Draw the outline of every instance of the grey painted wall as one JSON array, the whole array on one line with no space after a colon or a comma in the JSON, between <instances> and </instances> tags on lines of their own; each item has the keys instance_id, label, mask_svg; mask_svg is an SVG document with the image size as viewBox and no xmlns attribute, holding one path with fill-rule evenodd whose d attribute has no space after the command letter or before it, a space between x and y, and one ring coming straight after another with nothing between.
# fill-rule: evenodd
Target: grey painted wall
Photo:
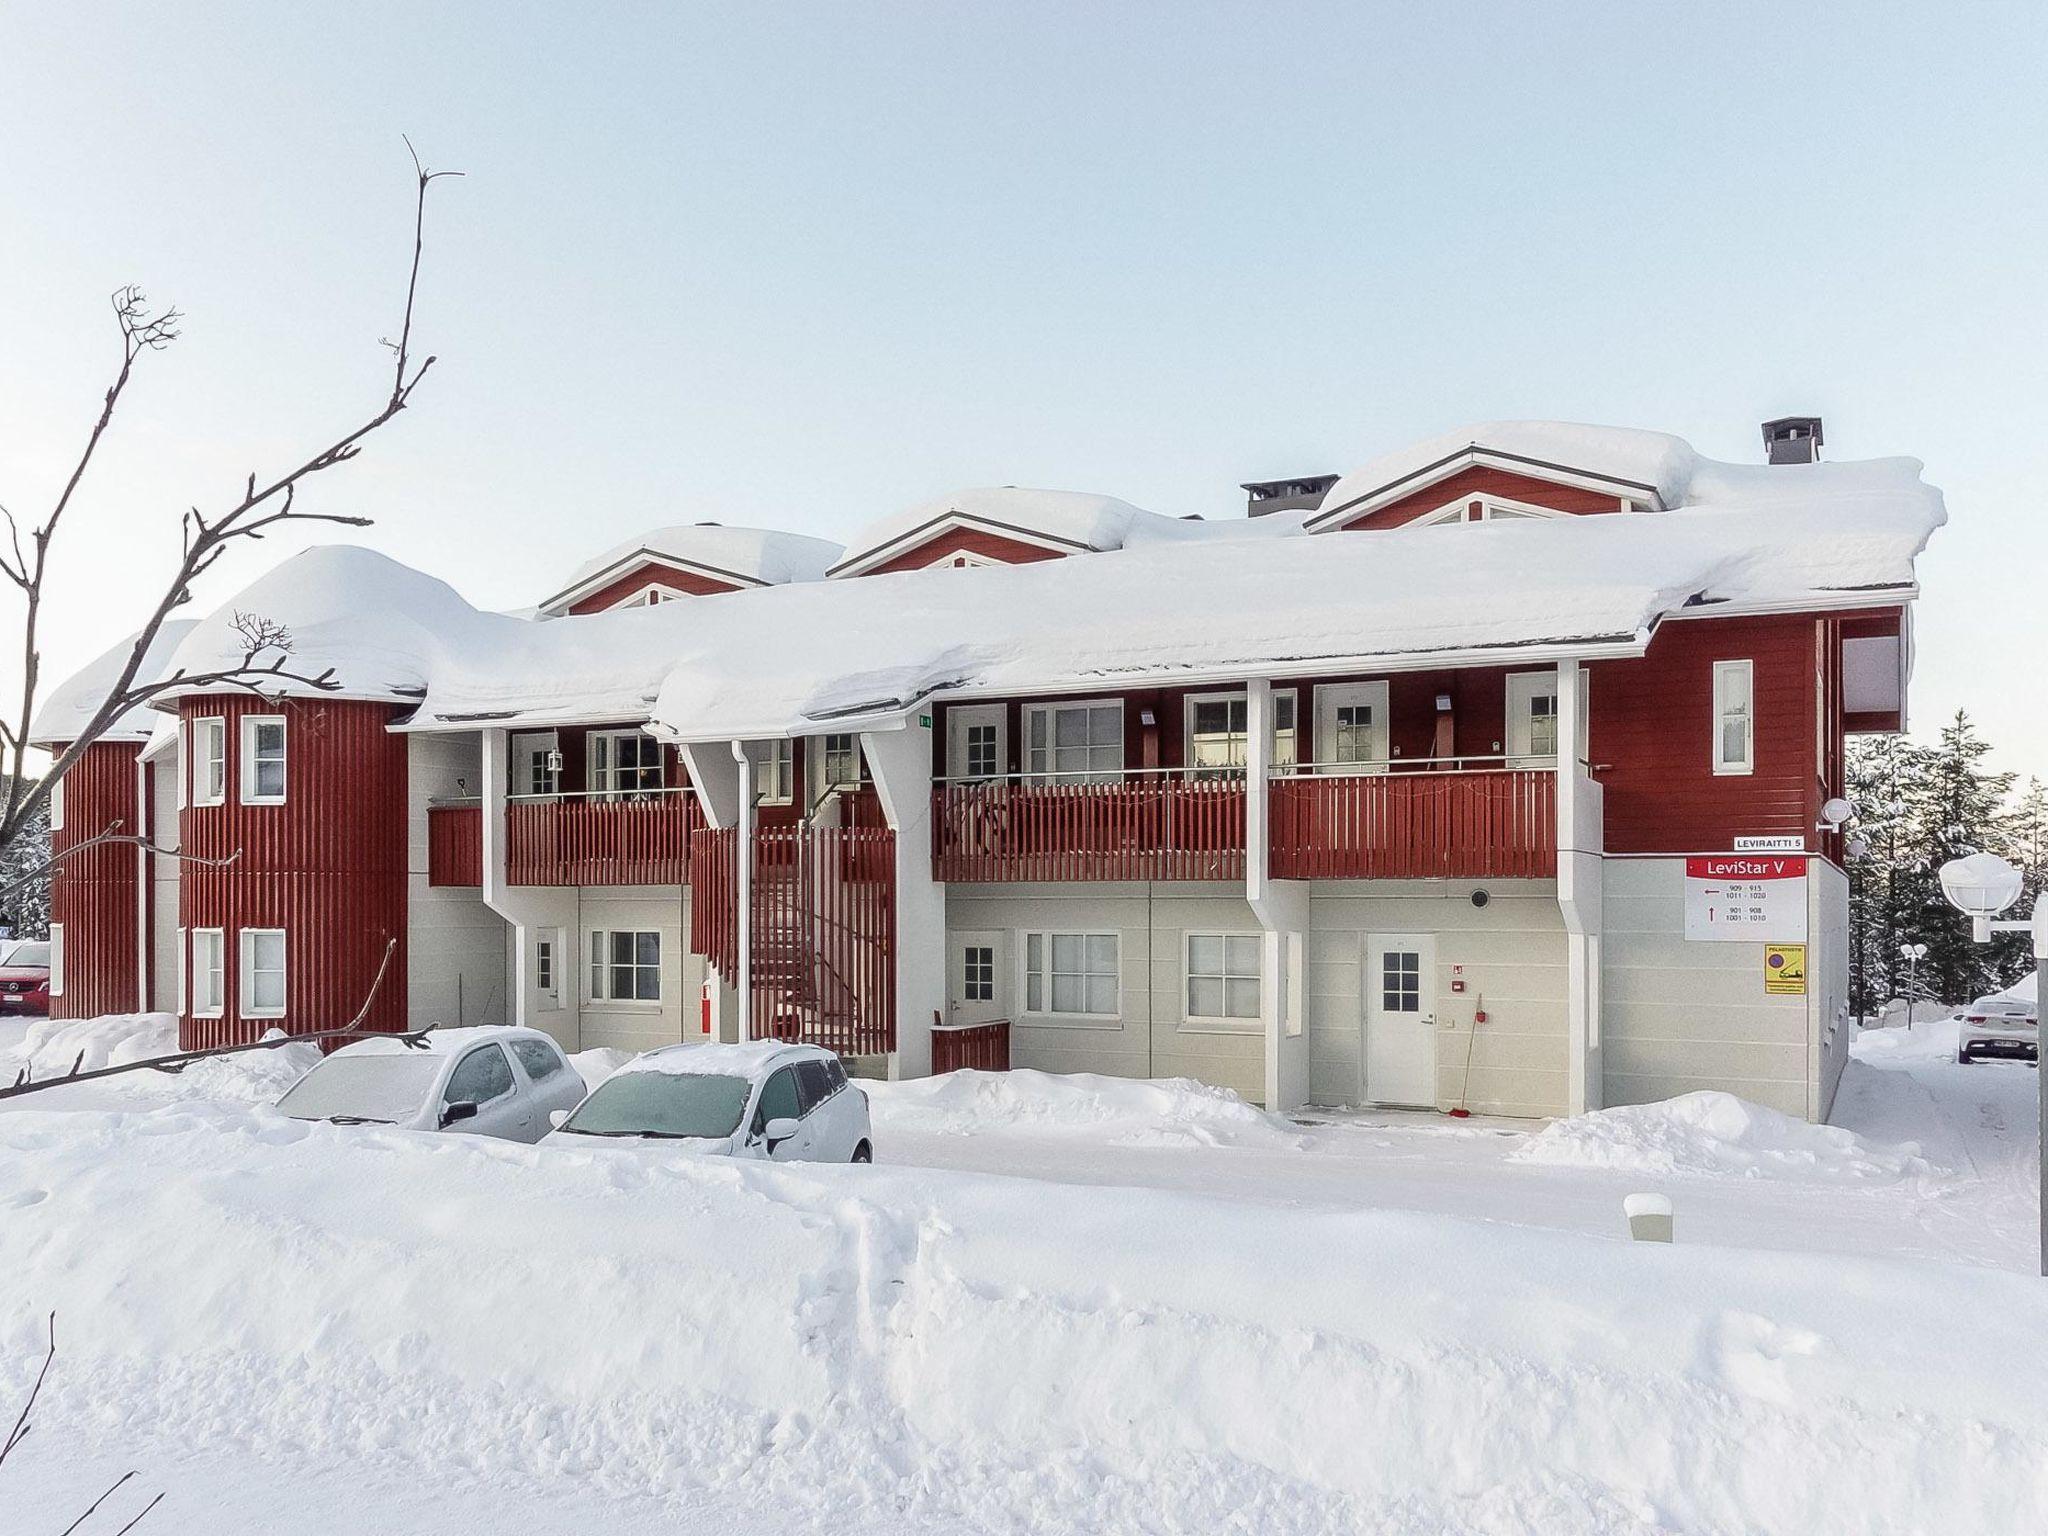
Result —
<instances>
[{"instance_id":1,"label":"grey painted wall","mask_svg":"<svg viewBox=\"0 0 2048 1536\"><path fill-rule=\"evenodd\" d=\"M427 810L432 799L457 795L457 779L466 779L471 795L481 786L481 760L476 737L416 734L408 737L408 1020L413 1027L511 1023L510 927L484 903L479 888L433 887L428 882Z\"/></svg>"}]
</instances>

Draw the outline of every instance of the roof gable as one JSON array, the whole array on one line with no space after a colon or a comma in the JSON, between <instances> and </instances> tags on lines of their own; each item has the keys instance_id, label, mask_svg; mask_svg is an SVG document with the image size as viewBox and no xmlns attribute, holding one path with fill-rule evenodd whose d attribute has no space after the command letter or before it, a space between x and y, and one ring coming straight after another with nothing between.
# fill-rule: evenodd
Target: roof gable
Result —
<instances>
[{"instance_id":1,"label":"roof gable","mask_svg":"<svg viewBox=\"0 0 2048 1536\"><path fill-rule=\"evenodd\" d=\"M1640 507L1661 509L1664 504L1657 485L1561 463L1554 463L1473 443L1377 484L1340 488L1344 493L1305 522L1306 531L1396 526L1436 510L1462 495L1496 495L1567 513L1615 512Z\"/></svg>"}]
</instances>

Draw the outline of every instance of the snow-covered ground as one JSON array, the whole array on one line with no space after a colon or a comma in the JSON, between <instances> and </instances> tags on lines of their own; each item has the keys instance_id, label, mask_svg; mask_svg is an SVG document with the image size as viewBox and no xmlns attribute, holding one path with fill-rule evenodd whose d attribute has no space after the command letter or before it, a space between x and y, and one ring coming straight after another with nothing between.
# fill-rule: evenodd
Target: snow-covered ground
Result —
<instances>
[{"instance_id":1,"label":"snow-covered ground","mask_svg":"<svg viewBox=\"0 0 2048 1536\"><path fill-rule=\"evenodd\" d=\"M876 1168L720 1165L675 1151L555 1150L283 1121L256 1104L269 1084L123 1077L0 1107L0 1400L18 1401L39 1358L43 1314L57 1309L60 1355L30 1438L0 1472L5 1529L58 1530L122 1470L168 1495L143 1532L241 1532L846 1531L2007 1532L2048 1526L2048 1291L2032 1276L2033 1072L2020 1066L1954 1066L1950 1028L1928 1024L1859 1040L1833 1130L1803 1127L1714 1095L1551 1127L1354 1114L1281 1121L1195 1085L976 1076L875 1089ZM1620 1198L1641 1189L1674 1199L1679 1241L1667 1249L1626 1243ZM0 1025L0 1069L10 1081L25 1046L20 1025Z\"/></svg>"}]
</instances>

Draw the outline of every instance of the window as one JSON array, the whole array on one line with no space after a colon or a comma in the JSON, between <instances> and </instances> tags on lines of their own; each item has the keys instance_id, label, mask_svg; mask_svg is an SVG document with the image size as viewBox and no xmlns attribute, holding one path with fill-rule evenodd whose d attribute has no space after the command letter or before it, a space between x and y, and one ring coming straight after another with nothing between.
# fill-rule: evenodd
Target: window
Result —
<instances>
[{"instance_id":1,"label":"window","mask_svg":"<svg viewBox=\"0 0 2048 1536\"><path fill-rule=\"evenodd\" d=\"M1260 986L1262 970L1262 941L1258 935L1189 933L1185 941L1186 977L1186 1019L1190 1022L1215 1023L1256 1023L1260 1017Z\"/></svg>"},{"instance_id":2,"label":"window","mask_svg":"<svg viewBox=\"0 0 2048 1536\"><path fill-rule=\"evenodd\" d=\"M1030 775L1039 779L1056 777L1090 782L1113 782L1121 778L1123 765L1123 710L1120 700L1067 705L1033 705L1026 708L1027 768Z\"/></svg>"},{"instance_id":3,"label":"window","mask_svg":"<svg viewBox=\"0 0 2048 1536\"><path fill-rule=\"evenodd\" d=\"M46 802L49 822L49 830L53 832L64 830L64 779L61 774L52 779Z\"/></svg>"},{"instance_id":4,"label":"window","mask_svg":"<svg viewBox=\"0 0 2048 1536\"><path fill-rule=\"evenodd\" d=\"M1539 672L1510 674L1506 683L1507 718L1506 731L1508 754L1513 766L1536 766L1556 758L1559 751L1559 686L1555 670Z\"/></svg>"},{"instance_id":5,"label":"window","mask_svg":"<svg viewBox=\"0 0 2048 1536\"><path fill-rule=\"evenodd\" d=\"M763 1086L751 1130L756 1136L763 1133L769 1121L782 1118L797 1119L802 1115L802 1104L796 1072L789 1066L776 1071Z\"/></svg>"},{"instance_id":6,"label":"window","mask_svg":"<svg viewBox=\"0 0 2048 1536\"><path fill-rule=\"evenodd\" d=\"M176 953L174 961L174 989L172 1012L181 1014L185 1011L187 1000L186 984L189 931L182 927L175 930Z\"/></svg>"},{"instance_id":7,"label":"window","mask_svg":"<svg viewBox=\"0 0 2048 1536\"><path fill-rule=\"evenodd\" d=\"M543 936L536 938L534 946L534 987L544 1008L559 1007L558 946L555 930L550 930Z\"/></svg>"},{"instance_id":8,"label":"window","mask_svg":"<svg viewBox=\"0 0 2048 1536\"><path fill-rule=\"evenodd\" d=\"M1115 1018L1119 1012L1119 936L1114 933L1033 933L1026 936L1026 1011L1030 1013Z\"/></svg>"},{"instance_id":9,"label":"window","mask_svg":"<svg viewBox=\"0 0 2048 1536\"><path fill-rule=\"evenodd\" d=\"M543 1041L521 1039L511 1042L511 1047L530 1080L536 1083L545 1081L564 1069L566 1064L553 1046Z\"/></svg>"},{"instance_id":10,"label":"window","mask_svg":"<svg viewBox=\"0 0 2048 1536\"><path fill-rule=\"evenodd\" d=\"M661 998L661 934L649 931L598 931L590 933L590 990L592 1001L659 1002Z\"/></svg>"},{"instance_id":11,"label":"window","mask_svg":"<svg viewBox=\"0 0 2048 1536\"><path fill-rule=\"evenodd\" d=\"M968 1002L992 1002L995 997L995 952L992 945L969 945L964 947L962 954L962 1000Z\"/></svg>"},{"instance_id":12,"label":"window","mask_svg":"<svg viewBox=\"0 0 2048 1536\"><path fill-rule=\"evenodd\" d=\"M834 1094L838 1087L823 1060L803 1060L796 1064L802 1113L807 1114Z\"/></svg>"},{"instance_id":13,"label":"window","mask_svg":"<svg viewBox=\"0 0 2048 1536\"><path fill-rule=\"evenodd\" d=\"M49 976L48 990L51 996L62 996L64 991L65 951L64 924L52 921L48 926L48 954Z\"/></svg>"},{"instance_id":14,"label":"window","mask_svg":"<svg viewBox=\"0 0 2048 1536\"><path fill-rule=\"evenodd\" d=\"M1390 1013L1419 1013L1421 990L1421 954L1413 950L1388 950L1382 954L1382 1009Z\"/></svg>"},{"instance_id":15,"label":"window","mask_svg":"<svg viewBox=\"0 0 2048 1536\"><path fill-rule=\"evenodd\" d=\"M998 728L993 722L977 722L965 727L965 776L974 779L994 778L1000 771L998 752Z\"/></svg>"},{"instance_id":16,"label":"window","mask_svg":"<svg viewBox=\"0 0 2048 1536\"><path fill-rule=\"evenodd\" d=\"M271 1018L283 1016L286 1006L286 948L284 931L277 929L242 929L239 935L240 982L239 1015L244 1018Z\"/></svg>"},{"instance_id":17,"label":"window","mask_svg":"<svg viewBox=\"0 0 2048 1536\"><path fill-rule=\"evenodd\" d=\"M1242 771L1247 766L1249 706L1245 694L1190 695L1186 717L1186 759L1191 777L1228 776ZM1277 690L1272 693L1272 729L1271 762L1276 766L1291 766L1297 762L1296 696L1293 690Z\"/></svg>"},{"instance_id":18,"label":"window","mask_svg":"<svg viewBox=\"0 0 2048 1536\"><path fill-rule=\"evenodd\" d=\"M513 794L523 796L552 796L560 793L560 755L558 738L554 732L514 734L510 740L510 774Z\"/></svg>"},{"instance_id":19,"label":"window","mask_svg":"<svg viewBox=\"0 0 2048 1536\"><path fill-rule=\"evenodd\" d=\"M955 781L978 782L999 778L1006 772L1006 705L959 705L946 709L948 773Z\"/></svg>"},{"instance_id":20,"label":"window","mask_svg":"<svg viewBox=\"0 0 2048 1536\"><path fill-rule=\"evenodd\" d=\"M788 738L771 741L769 754L755 765L756 798L758 803L778 805L790 804L792 796L793 768L793 744Z\"/></svg>"},{"instance_id":21,"label":"window","mask_svg":"<svg viewBox=\"0 0 2048 1536\"><path fill-rule=\"evenodd\" d=\"M1715 721L1713 771L1717 774L1749 774L1754 767L1753 664L1750 660L1715 662L1712 668Z\"/></svg>"},{"instance_id":22,"label":"window","mask_svg":"<svg viewBox=\"0 0 2048 1536\"><path fill-rule=\"evenodd\" d=\"M665 781L662 743L640 731L592 731L588 737L590 756L590 787L600 799L635 798L662 790Z\"/></svg>"},{"instance_id":23,"label":"window","mask_svg":"<svg viewBox=\"0 0 2048 1536\"><path fill-rule=\"evenodd\" d=\"M191 1010L193 1018L220 1018L224 1011L224 932L217 928L196 928L191 931L190 983L192 995Z\"/></svg>"},{"instance_id":24,"label":"window","mask_svg":"<svg viewBox=\"0 0 2048 1536\"><path fill-rule=\"evenodd\" d=\"M1322 768L1346 773L1385 772L1390 760L1389 685L1383 681L1319 685L1315 692L1317 715L1315 757Z\"/></svg>"},{"instance_id":25,"label":"window","mask_svg":"<svg viewBox=\"0 0 2048 1536\"><path fill-rule=\"evenodd\" d=\"M245 804L282 804L286 797L286 722L283 716L243 716L242 727L241 800Z\"/></svg>"},{"instance_id":26,"label":"window","mask_svg":"<svg viewBox=\"0 0 2048 1536\"><path fill-rule=\"evenodd\" d=\"M620 608L631 608L656 605L682 599L686 594L673 588L659 584L646 587L615 605Z\"/></svg>"},{"instance_id":27,"label":"window","mask_svg":"<svg viewBox=\"0 0 2048 1536\"><path fill-rule=\"evenodd\" d=\"M492 1044L471 1051L452 1072L443 1096L443 1105L466 1103L481 1105L489 1103L511 1092L516 1084L510 1063L499 1046Z\"/></svg>"},{"instance_id":28,"label":"window","mask_svg":"<svg viewBox=\"0 0 2048 1536\"><path fill-rule=\"evenodd\" d=\"M193 806L209 806L223 804L225 797L226 763L226 740L225 721L221 718L199 718L192 721L190 783Z\"/></svg>"},{"instance_id":29,"label":"window","mask_svg":"<svg viewBox=\"0 0 2048 1536\"><path fill-rule=\"evenodd\" d=\"M857 788L862 781L861 751L857 734L829 734L822 738L821 767L822 778L821 791Z\"/></svg>"}]
</instances>

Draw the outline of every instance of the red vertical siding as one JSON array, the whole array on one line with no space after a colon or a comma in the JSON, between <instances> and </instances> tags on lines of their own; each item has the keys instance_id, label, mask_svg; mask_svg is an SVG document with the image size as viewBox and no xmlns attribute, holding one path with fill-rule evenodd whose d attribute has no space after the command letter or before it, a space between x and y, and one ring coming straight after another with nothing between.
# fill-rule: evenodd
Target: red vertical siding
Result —
<instances>
[{"instance_id":1,"label":"red vertical siding","mask_svg":"<svg viewBox=\"0 0 2048 1536\"><path fill-rule=\"evenodd\" d=\"M594 592L570 605L567 612L578 615L607 610L635 595L649 585L662 585L690 595L707 595L740 590L740 583L720 580L657 561L648 561L634 567L628 572Z\"/></svg>"},{"instance_id":2,"label":"red vertical siding","mask_svg":"<svg viewBox=\"0 0 2048 1536\"><path fill-rule=\"evenodd\" d=\"M1645 658L1591 665L1590 759L1604 788L1606 849L1613 854L1728 850L1737 836L1778 835L1811 839L1821 800L1817 759L1817 619L1793 616L1668 622L1659 629ZM1754 772L1719 776L1713 772L1713 663L1741 659L1753 661L1755 724Z\"/></svg>"},{"instance_id":3,"label":"red vertical siding","mask_svg":"<svg viewBox=\"0 0 2048 1536\"><path fill-rule=\"evenodd\" d=\"M136 770L140 744L98 742L88 746L64 776L65 825L51 835L51 853L60 861L52 875L51 918L64 927L64 993L51 996L50 1013L57 1018L84 1018L136 1011L138 1004L137 944L140 890L137 848L130 843L107 843L74 854L70 851L91 837L113 830L132 836L147 832L137 805Z\"/></svg>"},{"instance_id":4,"label":"red vertical siding","mask_svg":"<svg viewBox=\"0 0 2048 1536\"><path fill-rule=\"evenodd\" d=\"M406 1023L407 754L404 738L386 730L393 712L387 705L339 700L274 701L238 695L182 700L180 714L186 725L202 715L226 718L228 763L226 804L181 811L180 921L186 929L222 928L227 941L222 1018L193 1018L189 975L180 1040L187 1049L254 1039L273 1027L300 1034L345 1025L363 1005L391 939L398 942L365 1024L394 1032ZM286 932L287 1006L283 1019L241 1018L236 934L243 928L281 928ZM287 794L283 805L243 805L240 796L243 717L279 713L287 719ZM193 859L226 859L234 861L218 868Z\"/></svg>"},{"instance_id":5,"label":"red vertical siding","mask_svg":"<svg viewBox=\"0 0 2048 1536\"><path fill-rule=\"evenodd\" d=\"M925 568L956 551L966 551L998 563L1009 564L1033 563L1062 557L1061 552L984 530L955 528L945 530L882 563L866 574L876 575Z\"/></svg>"},{"instance_id":6,"label":"red vertical siding","mask_svg":"<svg viewBox=\"0 0 2048 1536\"><path fill-rule=\"evenodd\" d=\"M1474 465L1340 527L1348 531L1397 527L1464 497L1493 497L1527 503L1566 513L1587 514L1620 512L1619 497L1492 467Z\"/></svg>"}]
</instances>

